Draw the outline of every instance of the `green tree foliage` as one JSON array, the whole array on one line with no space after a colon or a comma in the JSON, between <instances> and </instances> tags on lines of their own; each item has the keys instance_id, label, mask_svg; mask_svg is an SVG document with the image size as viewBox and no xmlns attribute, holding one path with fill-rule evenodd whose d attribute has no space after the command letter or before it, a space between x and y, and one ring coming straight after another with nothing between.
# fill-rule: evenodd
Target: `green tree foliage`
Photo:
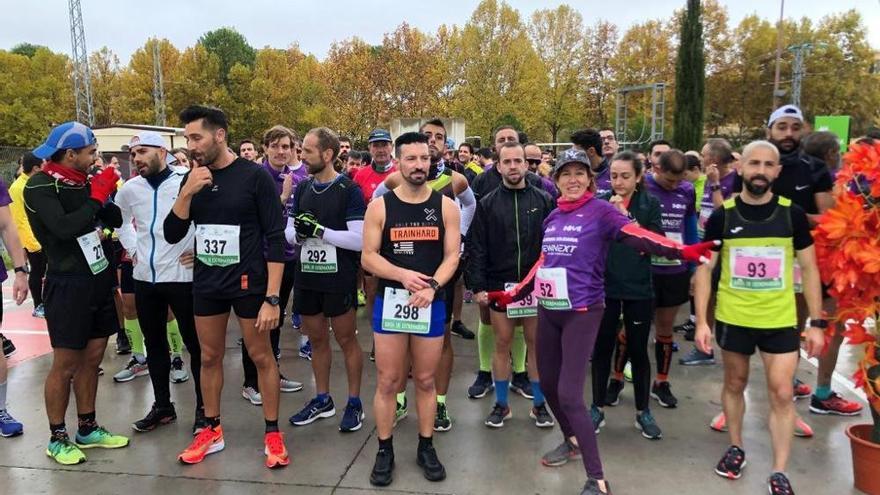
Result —
<instances>
[{"instance_id":1,"label":"green tree foliage","mask_svg":"<svg viewBox=\"0 0 880 495\"><path fill-rule=\"evenodd\" d=\"M223 27L218 29L207 32L199 38L198 44L202 45L208 52L218 58L221 78L225 85L228 81L228 74L234 65L241 64L251 68L254 64L256 59L255 49L247 42L246 38L231 27Z\"/></svg>"},{"instance_id":2,"label":"green tree foliage","mask_svg":"<svg viewBox=\"0 0 880 495\"><path fill-rule=\"evenodd\" d=\"M701 8L700 0L688 0L685 14L681 21L680 35L676 65L676 95L674 117L674 141L677 147L685 150L698 149L703 143L703 119L705 88L705 82Z\"/></svg>"}]
</instances>

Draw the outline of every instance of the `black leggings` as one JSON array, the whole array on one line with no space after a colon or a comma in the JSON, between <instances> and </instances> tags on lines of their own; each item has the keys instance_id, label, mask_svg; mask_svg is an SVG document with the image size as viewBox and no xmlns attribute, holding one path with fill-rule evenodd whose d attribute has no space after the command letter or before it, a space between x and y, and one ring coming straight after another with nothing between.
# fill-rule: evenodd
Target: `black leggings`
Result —
<instances>
[{"instance_id":1,"label":"black leggings","mask_svg":"<svg viewBox=\"0 0 880 495\"><path fill-rule=\"evenodd\" d=\"M618 341L621 312L623 316L628 355L632 366L636 410L641 411L647 409L650 390L651 370L647 345L654 313L653 300L623 300L606 298L604 315L600 325L592 361L592 378L593 406L604 407L615 345Z\"/></svg>"},{"instance_id":2,"label":"black leggings","mask_svg":"<svg viewBox=\"0 0 880 495\"><path fill-rule=\"evenodd\" d=\"M270 331L270 342L273 354L276 359L280 352L280 333L286 317L286 309L289 302L294 283L295 261L289 261L285 263L280 290L280 314L278 327ZM256 367L249 355L243 340L242 342L242 365L244 373L244 387L252 387L259 392L258 376Z\"/></svg>"},{"instance_id":3,"label":"black leggings","mask_svg":"<svg viewBox=\"0 0 880 495\"><path fill-rule=\"evenodd\" d=\"M28 282L29 290L32 296L33 302L35 307L43 304L43 280L46 272L47 262L45 255L41 250L33 253L25 250L26 257L30 266L30 272L28 276Z\"/></svg>"},{"instance_id":4,"label":"black leggings","mask_svg":"<svg viewBox=\"0 0 880 495\"><path fill-rule=\"evenodd\" d=\"M167 339L167 319L169 306L176 319L182 339L190 355L190 367L196 394L196 408L203 407L202 395L200 385L201 358L199 342L194 323L193 310L192 283L169 282L153 284L135 280L135 301L139 323L143 334L147 356L147 360L156 403L160 407L166 407L171 404L169 378L171 366L170 351Z\"/></svg>"}]
</instances>

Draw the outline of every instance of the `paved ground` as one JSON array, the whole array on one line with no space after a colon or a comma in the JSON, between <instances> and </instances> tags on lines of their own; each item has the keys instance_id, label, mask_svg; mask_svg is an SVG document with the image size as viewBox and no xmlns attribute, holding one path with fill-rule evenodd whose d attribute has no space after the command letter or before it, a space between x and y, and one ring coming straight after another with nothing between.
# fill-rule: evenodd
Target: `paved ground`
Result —
<instances>
[{"instance_id":1,"label":"paved ground","mask_svg":"<svg viewBox=\"0 0 880 495\"><path fill-rule=\"evenodd\" d=\"M578 494L585 478L580 462L553 469L540 466L539 456L560 441L559 431L538 430L528 418L529 401L512 395L513 420L500 430L490 430L481 423L491 407L491 399L467 400L466 391L477 365L475 342L454 339L456 366L448 402L455 423L451 432L436 435L435 444L450 476L444 483L425 482L415 463L416 430L414 416L403 421L395 433L397 461L396 478L389 490L375 490L367 480L377 447L371 406L375 382L375 367L365 359L363 400L368 414L364 429L344 435L336 430L341 416L296 429L285 422L314 392L309 363L296 357L296 333L287 330L282 337L282 372L307 383L304 392L282 395L281 417L294 462L286 470L270 471L263 467L261 411L240 397L241 370L237 323L229 323L223 413L227 449L196 466L181 466L174 458L190 439L193 396L190 382L171 387L179 416L178 422L147 434L134 434L128 425L147 411L152 400L148 377L117 385L111 377L128 359L107 351L98 396L98 420L113 431L133 435L130 448L116 451L88 451L89 462L65 469L54 464L44 454L47 437L41 384L50 363L44 322L30 318L30 306L14 307L6 303L3 330L22 349L13 362L10 380L10 409L26 426L25 436L0 440L0 494L21 494L86 492L96 494L139 493L332 494L347 495L378 492L414 494ZM620 407L607 409L607 423L599 439L607 476L617 495L642 494L767 493L764 485L769 467L770 446L767 436L763 367L754 359L751 387L747 390L746 447L750 466L736 483L719 478L711 470L727 446L727 436L708 430L707 423L719 410L720 367L684 368L675 363L670 377L681 406L674 410L653 407L665 438L654 442L643 439L633 426L632 387L627 385ZM847 419L810 415L805 400L796 406L817 432L813 439L795 439L789 472L799 494L853 494L849 444L843 432L846 423L867 421L866 417ZM336 350L331 389L338 405L345 401L346 388L340 353ZM360 341L366 355L370 347L369 326L360 314ZM815 382L815 366L802 360L799 376L810 384ZM465 305L465 322L476 323L475 307ZM853 358L847 355L841 369L851 368ZM67 422L76 425L72 407ZM682 342L683 353L691 344Z\"/></svg>"}]
</instances>

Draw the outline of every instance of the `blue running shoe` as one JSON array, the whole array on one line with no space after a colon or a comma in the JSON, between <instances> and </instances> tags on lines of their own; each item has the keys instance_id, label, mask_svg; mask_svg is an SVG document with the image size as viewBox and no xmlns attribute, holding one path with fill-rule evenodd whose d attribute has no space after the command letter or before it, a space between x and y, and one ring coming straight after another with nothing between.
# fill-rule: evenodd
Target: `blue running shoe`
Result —
<instances>
[{"instance_id":1,"label":"blue running shoe","mask_svg":"<svg viewBox=\"0 0 880 495\"><path fill-rule=\"evenodd\" d=\"M12 437L20 435L23 433L23 425L12 417L5 408L4 410L0 410L0 436L5 437Z\"/></svg>"},{"instance_id":2,"label":"blue running shoe","mask_svg":"<svg viewBox=\"0 0 880 495\"><path fill-rule=\"evenodd\" d=\"M310 341L308 341L299 348L299 357L311 361L312 359L312 347Z\"/></svg>"},{"instance_id":3,"label":"blue running shoe","mask_svg":"<svg viewBox=\"0 0 880 495\"><path fill-rule=\"evenodd\" d=\"M302 321L301 316L297 313L292 313L291 316L291 322L293 329L298 330L300 329L302 325Z\"/></svg>"},{"instance_id":4,"label":"blue running shoe","mask_svg":"<svg viewBox=\"0 0 880 495\"><path fill-rule=\"evenodd\" d=\"M365 416L362 405L355 405L350 402L346 406L343 415L342 420L339 427L339 431L344 432L352 432L360 430L363 424L363 420Z\"/></svg>"},{"instance_id":5,"label":"blue running shoe","mask_svg":"<svg viewBox=\"0 0 880 495\"><path fill-rule=\"evenodd\" d=\"M334 417L336 413L332 397L323 402L319 398L315 397L299 412L289 418L290 423L295 426L302 426L310 424L315 421L322 418Z\"/></svg>"}]
</instances>

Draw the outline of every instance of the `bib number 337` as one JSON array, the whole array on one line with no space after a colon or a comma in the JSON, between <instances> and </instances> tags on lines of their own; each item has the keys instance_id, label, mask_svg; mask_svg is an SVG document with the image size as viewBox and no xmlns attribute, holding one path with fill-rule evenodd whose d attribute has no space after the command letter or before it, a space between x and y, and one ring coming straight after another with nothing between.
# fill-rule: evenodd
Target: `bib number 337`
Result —
<instances>
[{"instance_id":1,"label":"bib number 337","mask_svg":"<svg viewBox=\"0 0 880 495\"><path fill-rule=\"evenodd\" d=\"M239 238L240 226L234 225L219 225L206 224L196 226L196 258L205 265L221 267L239 263L240 259Z\"/></svg>"}]
</instances>

